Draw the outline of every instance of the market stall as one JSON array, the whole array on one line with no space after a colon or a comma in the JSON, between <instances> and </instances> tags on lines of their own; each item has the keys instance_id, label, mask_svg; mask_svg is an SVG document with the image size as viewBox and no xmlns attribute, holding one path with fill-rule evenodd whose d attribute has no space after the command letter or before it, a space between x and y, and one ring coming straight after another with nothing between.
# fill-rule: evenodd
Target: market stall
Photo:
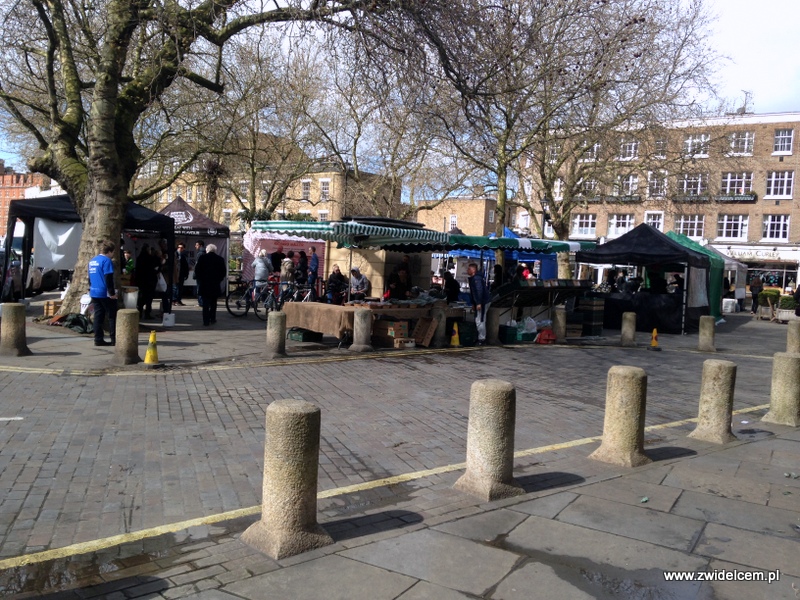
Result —
<instances>
[{"instance_id":1,"label":"market stall","mask_svg":"<svg viewBox=\"0 0 800 600\"><path fill-rule=\"evenodd\" d=\"M709 297L709 269L711 262L708 255L686 247L649 225L641 224L629 232L590 251L580 251L575 255L578 263L632 265L645 268L645 273L661 274L665 272L684 271L685 286L682 293L653 293L646 287L637 293L621 292L601 295L605 301L604 328L620 329L623 312L635 312L637 316L637 330L650 332L654 329L666 333L683 333L699 329L699 316L710 314Z\"/></svg>"}]
</instances>

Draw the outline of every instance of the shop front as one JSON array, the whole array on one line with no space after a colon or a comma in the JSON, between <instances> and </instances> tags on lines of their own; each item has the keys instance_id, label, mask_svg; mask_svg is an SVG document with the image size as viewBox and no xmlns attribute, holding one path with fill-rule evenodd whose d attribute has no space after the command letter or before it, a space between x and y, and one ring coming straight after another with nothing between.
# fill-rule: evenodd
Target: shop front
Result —
<instances>
[{"instance_id":1,"label":"shop front","mask_svg":"<svg viewBox=\"0 0 800 600\"><path fill-rule=\"evenodd\" d=\"M784 288L790 287L795 288L798 280L798 265L800 261L800 247L788 246L783 247L750 245L725 245L715 244L714 247L721 252L747 265L747 284L756 276L761 278L765 286Z\"/></svg>"}]
</instances>

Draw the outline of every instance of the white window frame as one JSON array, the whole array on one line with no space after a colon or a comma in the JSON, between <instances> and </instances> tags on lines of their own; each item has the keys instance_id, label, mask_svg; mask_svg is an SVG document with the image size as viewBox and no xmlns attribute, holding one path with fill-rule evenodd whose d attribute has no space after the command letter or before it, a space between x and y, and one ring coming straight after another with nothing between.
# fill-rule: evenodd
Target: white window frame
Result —
<instances>
[{"instance_id":1,"label":"white window frame","mask_svg":"<svg viewBox=\"0 0 800 600\"><path fill-rule=\"evenodd\" d=\"M223 220L223 224L229 227L231 226L232 220L232 209L223 209L222 214Z\"/></svg>"},{"instance_id":2,"label":"white window frame","mask_svg":"<svg viewBox=\"0 0 800 600\"><path fill-rule=\"evenodd\" d=\"M684 138L684 154L696 158L707 158L709 154L710 134L706 133L694 133L692 134L687 134Z\"/></svg>"},{"instance_id":3,"label":"white window frame","mask_svg":"<svg viewBox=\"0 0 800 600\"><path fill-rule=\"evenodd\" d=\"M654 143L654 154L655 158L664 159L667 157L668 142L666 138L657 138Z\"/></svg>"},{"instance_id":4,"label":"white window frame","mask_svg":"<svg viewBox=\"0 0 800 600\"><path fill-rule=\"evenodd\" d=\"M301 180L301 202L310 202L311 183L311 179Z\"/></svg>"},{"instance_id":5,"label":"white window frame","mask_svg":"<svg viewBox=\"0 0 800 600\"><path fill-rule=\"evenodd\" d=\"M638 194L639 184L639 176L635 173L630 173L630 174L618 176L617 183L617 196L635 196Z\"/></svg>"},{"instance_id":6,"label":"white window frame","mask_svg":"<svg viewBox=\"0 0 800 600\"><path fill-rule=\"evenodd\" d=\"M232 191L229 189L225 189L224 192L224 200L227 204L232 202Z\"/></svg>"},{"instance_id":7,"label":"white window frame","mask_svg":"<svg viewBox=\"0 0 800 600\"><path fill-rule=\"evenodd\" d=\"M762 236L762 241L773 242L788 242L789 236L790 215L786 214L773 214L769 215L764 215L763 219ZM772 234L778 234L773 236Z\"/></svg>"},{"instance_id":8,"label":"white window frame","mask_svg":"<svg viewBox=\"0 0 800 600\"><path fill-rule=\"evenodd\" d=\"M521 229L530 228L530 214L524 211L517 214L516 219L517 223L517 227Z\"/></svg>"},{"instance_id":9,"label":"white window frame","mask_svg":"<svg viewBox=\"0 0 800 600\"><path fill-rule=\"evenodd\" d=\"M785 156L793 154L793 129L783 128L775 130L772 156Z\"/></svg>"},{"instance_id":10,"label":"white window frame","mask_svg":"<svg viewBox=\"0 0 800 600\"><path fill-rule=\"evenodd\" d=\"M679 187L679 191L682 195L691 196L702 196L708 192L708 173L683 173L678 183Z\"/></svg>"},{"instance_id":11,"label":"white window frame","mask_svg":"<svg viewBox=\"0 0 800 600\"><path fill-rule=\"evenodd\" d=\"M329 216L329 211L325 210L321 210L319 211L318 212L318 221L321 222L326 222L330 221Z\"/></svg>"},{"instance_id":12,"label":"white window frame","mask_svg":"<svg viewBox=\"0 0 800 600\"><path fill-rule=\"evenodd\" d=\"M645 211L644 216L644 222L649 225L650 225L663 232L664 228L664 211Z\"/></svg>"},{"instance_id":13,"label":"white window frame","mask_svg":"<svg viewBox=\"0 0 800 600\"><path fill-rule=\"evenodd\" d=\"M668 172L661 170L657 171L648 171L648 197L653 198L664 198L667 194Z\"/></svg>"},{"instance_id":14,"label":"white window frame","mask_svg":"<svg viewBox=\"0 0 800 600\"><path fill-rule=\"evenodd\" d=\"M326 202L330 201L330 197L331 179L328 178L319 180L320 190L320 202Z\"/></svg>"},{"instance_id":15,"label":"white window frame","mask_svg":"<svg viewBox=\"0 0 800 600\"><path fill-rule=\"evenodd\" d=\"M548 238L554 238L555 236L555 232L552 223L545 223L543 227L543 237Z\"/></svg>"},{"instance_id":16,"label":"white window frame","mask_svg":"<svg viewBox=\"0 0 800 600\"><path fill-rule=\"evenodd\" d=\"M694 240L699 240L703 238L704 234L704 215L700 214L680 214L675 217L675 230L679 233L681 233Z\"/></svg>"},{"instance_id":17,"label":"white window frame","mask_svg":"<svg viewBox=\"0 0 800 600\"><path fill-rule=\"evenodd\" d=\"M794 171L787 170L785 171L767 171L766 184L765 199L792 199L793 193L793 187Z\"/></svg>"},{"instance_id":18,"label":"white window frame","mask_svg":"<svg viewBox=\"0 0 800 600\"><path fill-rule=\"evenodd\" d=\"M718 214L717 221L717 235L716 239L722 241L746 241L748 236L749 216L741 214Z\"/></svg>"},{"instance_id":19,"label":"white window frame","mask_svg":"<svg viewBox=\"0 0 800 600\"><path fill-rule=\"evenodd\" d=\"M449 218L449 231L453 231L452 230L457 228L458 224L458 215L456 214L451 214Z\"/></svg>"},{"instance_id":20,"label":"white window frame","mask_svg":"<svg viewBox=\"0 0 800 600\"><path fill-rule=\"evenodd\" d=\"M580 182L579 195L585 198L589 198L596 197L598 194L599 183L597 179L591 178L588 179L584 179Z\"/></svg>"},{"instance_id":21,"label":"white window frame","mask_svg":"<svg viewBox=\"0 0 800 600\"><path fill-rule=\"evenodd\" d=\"M579 162L593 162L597 160L599 156L601 148L601 144L599 142L595 142L595 143L588 147L584 151L579 160Z\"/></svg>"},{"instance_id":22,"label":"white window frame","mask_svg":"<svg viewBox=\"0 0 800 600\"><path fill-rule=\"evenodd\" d=\"M608 230L607 237L614 238L621 236L633 229L635 221L635 215L631 213L615 213L608 216Z\"/></svg>"},{"instance_id":23,"label":"white window frame","mask_svg":"<svg viewBox=\"0 0 800 600\"><path fill-rule=\"evenodd\" d=\"M246 180L240 180L239 185L239 192L240 198L247 198L249 190L249 182Z\"/></svg>"},{"instance_id":24,"label":"white window frame","mask_svg":"<svg viewBox=\"0 0 800 600\"><path fill-rule=\"evenodd\" d=\"M634 138L623 138L620 144L619 155L618 159L621 161L628 161L637 159L639 156L639 141Z\"/></svg>"},{"instance_id":25,"label":"white window frame","mask_svg":"<svg viewBox=\"0 0 800 600\"><path fill-rule=\"evenodd\" d=\"M573 223L572 230L570 234L571 238L596 238L597 218L597 214L591 213L579 213L574 215L573 216Z\"/></svg>"},{"instance_id":26,"label":"white window frame","mask_svg":"<svg viewBox=\"0 0 800 600\"><path fill-rule=\"evenodd\" d=\"M185 199L187 203L192 203L193 193L193 187L190 185L186 185L185 192Z\"/></svg>"},{"instance_id":27,"label":"white window frame","mask_svg":"<svg viewBox=\"0 0 800 600\"><path fill-rule=\"evenodd\" d=\"M202 186L196 186L196 188L195 199L197 203L201 203L203 202L204 194L204 187Z\"/></svg>"},{"instance_id":28,"label":"white window frame","mask_svg":"<svg viewBox=\"0 0 800 600\"><path fill-rule=\"evenodd\" d=\"M751 193L753 189L753 172L723 172L721 176L720 195L741 195Z\"/></svg>"},{"instance_id":29,"label":"white window frame","mask_svg":"<svg viewBox=\"0 0 800 600\"><path fill-rule=\"evenodd\" d=\"M755 133L752 131L738 131L730 134L730 148L729 155L734 156L752 156L754 147Z\"/></svg>"},{"instance_id":30,"label":"white window frame","mask_svg":"<svg viewBox=\"0 0 800 600\"><path fill-rule=\"evenodd\" d=\"M489 210L488 213L488 223L492 224L493 223L495 222L495 211L493 210Z\"/></svg>"}]
</instances>

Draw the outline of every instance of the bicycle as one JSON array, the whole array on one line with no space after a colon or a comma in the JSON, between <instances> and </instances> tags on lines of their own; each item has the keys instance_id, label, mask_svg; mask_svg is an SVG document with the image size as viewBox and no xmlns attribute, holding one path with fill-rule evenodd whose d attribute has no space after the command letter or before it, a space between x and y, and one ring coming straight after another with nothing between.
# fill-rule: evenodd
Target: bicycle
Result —
<instances>
[{"instance_id":1,"label":"bicycle","mask_svg":"<svg viewBox=\"0 0 800 600\"><path fill-rule=\"evenodd\" d=\"M306 285L300 285L289 282L281 293L280 299L281 301L281 305L285 302L317 302L318 298L314 286Z\"/></svg>"},{"instance_id":2,"label":"bicycle","mask_svg":"<svg viewBox=\"0 0 800 600\"><path fill-rule=\"evenodd\" d=\"M269 312L279 310L283 303L281 299L275 292L274 286L276 282L271 279L267 281L253 280L229 293L226 299L226 308L231 315L237 317L245 316L251 308L256 317L263 321L267 319Z\"/></svg>"}]
</instances>

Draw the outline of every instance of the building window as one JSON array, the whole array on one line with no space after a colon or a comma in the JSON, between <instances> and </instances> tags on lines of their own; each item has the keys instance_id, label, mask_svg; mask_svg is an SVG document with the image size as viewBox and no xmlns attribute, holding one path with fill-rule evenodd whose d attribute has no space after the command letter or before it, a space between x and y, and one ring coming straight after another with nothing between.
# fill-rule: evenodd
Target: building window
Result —
<instances>
[{"instance_id":1,"label":"building window","mask_svg":"<svg viewBox=\"0 0 800 600\"><path fill-rule=\"evenodd\" d=\"M188 203L192 202L193 193L193 189L191 186L187 185L185 190L185 194L186 194L185 198Z\"/></svg>"},{"instance_id":2,"label":"building window","mask_svg":"<svg viewBox=\"0 0 800 600\"><path fill-rule=\"evenodd\" d=\"M599 142L595 142L594 144L589 145L588 144L581 157L580 160L584 162L591 162L597 160L599 156L601 146Z\"/></svg>"},{"instance_id":3,"label":"building window","mask_svg":"<svg viewBox=\"0 0 800 600\"><path fill-rule=\"evenodd\" d=\"M652 171L648 173L648 195L652 198L658 198L666 196L667 188L667 175L666 171Z\"/></svg>"},{"instance_id":4,"label":"building window","mask_svg":"<svg viewBox=\"0 0 800 600\"><path fill-rule=\"evenodd\" d=\"M637 194L638 190L639 179L637 174L629 174L627 175L619 176L617 182L617 195L624 196L633 196Z\"/></svg>"},{"instance_id":5,"label":"building window","mask_svg":"<svg viewBox=\"0 0 800 600\"><path fill-rule=\"evenodd\" d=\"M634 214L609 214L608 229L608 237L617 237L626 233L632 229L634 224Z\"/></svg>"},{"instance_id":6,"label":"building window","mask_svg":"<svg viewBox=\"0 0 800 600\"><path fill-rule=\"evenodd\" d=\"M493 210L489 210L488 213L488 222L491 224L495 222L495 211Z\"/></svg>"},{"instance_id":7,"label":"building window","mask_svg":"<svg viewBox=\"0 0 800 600\"><path fill-rule=\"evenodd\" d=\"M530 214L527 212L520 212L517 216L517 226L521 229L529 229L530 225Z\"/></svg>"},{"instance_id":8,"label":"building window","mask_svg":"<svg viewBox=\"0 0 800 600\"><path fill-rule=\"evenodd\" d=\"M667 155L667 138L660 138L655 140L654 147L654 156L657 158L664 159Z\"/></svg>"},{"instance_id":9,"label":"building window","mask_svg":"<svg viewBox=\"0 0 800 600\"><path fill-rule=\"evenodd\" d=\"M661 211L646 211L644 217L644 222L649 225L663 232L664 224L664 213Z\"/></svg>"},{"instance_id":10,"label":"building window","mask_svg":"<svg viewBox=\"0 0 800 600\"><path fill-rule=\"evenodd\" d=\"M240 198L247 198L248 196L249 187L249 183L245 180L241 180L239 184L239 194Z\"/></svg>"},{"instance_id":11,"label":"building window","mask_svg":"<svg viewBox=\"0 0 800 600\"><path fill-rule=\"evenodd\" d=\"M733 155L752 155L754 146L754 132L746 131L735 132L730 135L730 153Z\"/></svg>"},{"instance_id":12,"label":"building window","mask_svg":"<svg viewBox=\"0 0 800 600\"><path fill-rule=\"evenodd\" d=\"M232 201L232 193L230 189L226 189L224 192L224 199L226 203L231 203Z\"/></svg>"},{"instance_id":13,"label":"building window","mask_svg":"<svg viewBox=\"0 0 800 600\"><path fill-rule=\"evenodd\" d=\"M598 185L598 181L595 179L585 179L580 182L579 195L590 198L597 196Z\"/></svg>"},{"instance_id":14,"label":"building window","mask_svg":"<svg viewBox=\"0 0 800 600\"><path fill-rule=\"evenodd\" d=\"M685 136L684 141L684 152L687 156L698 157L707 157L708 155L710 139L710 134L703 133L701 134L690 134Z\"/></svg>"},{"instance_id":15,"label":"building window","mask_svg":"<svg viewBox=\"0 0 800 600\"><path fill-rule=\"evenodd\" d=\"M676 217L675 228L677 232L692 238L699 239L703 237L704 231L704 219L703 215L697 214L691 214L687 215L679 215Z\"/></svg>"},{"instance_id":16,"label":"building window","mask_svg":"<svg viewBox=\"0 0 800 600\"><path fill-rule=\"evenodd\" d=\"M623 139L620 144L620 151L619 160L630 160L638 158L639 144L638 140L632 139Z\"/></svg>"},{"instance_id":17,"label":"building window","mask_svg":"<svg viewBox=\"0 0 800 600\"><path fill-rule=\"evenodd\" d=\"M453 230L457 228L457 221L458 223L457 215L453 214L451 214L449 220L449 230Z\"/></svg>"},{"instance_id":18,"label":"building window","mask_svg":"<svg viewBox=\"0 0 800 600\"><path fill-rule=\"evenodd\" d=\"M764 240L779 241L788 241L789 223L789 215L765 215L764 218L762 236Z\"/></svg>"},{"instance_id":19,"label":"building window","mask_svg":"<svg viewBox=\"0 0 800 600\"><path fill-rule=\"evenodd\" d=\"M766 186L766 198L778 198L791 199L793 191L793 171L778 171L774 172L768 172Z\"/></svg>"},{"instance_id":20,"label":"building window","mask_svg":"<svg viewBox=\"0 0 800 600\"><path fill-rule=\"evenodd\" d=\"M578 237L596 237L597 214L578 214L574 216L571 236Z\"/></svg>"},{"instance_id":21,"label":"building window","mask_svg":"<svg viewBox=\"0 0 800 600\"><path fill-rule=\"evenodd\" d=\"M329 201L330 197L330 180L320 180L320 201L325 202Z\"/></svg>"},{"instance_id":22,"label":"building window","mask_svg":"<svg viewBox=\"0 0 800 600\"><path fill-rule=\"evenodd\" d=\"M307 202L310 200L310 196L311 180L305 180L301 182L301 199L303 202Z\"/></svg>"},{"instance_id":23,"label":"building window","mask_svg":"<svg viewBox=\"0 0 800 600\"><path fill-rule=\"evenodd\" d=\"M780 154L787 155L792 153L793 137L793 129L777 129L775 132L773 154Z\"/></svg>"},{"instance_id":24,"label":"building window","mask_svg":"<svg viewBox=\"0 0 800 600\"><path fill-rule=\"evenodd\" d=\"M752 193L753 177L753 172L745 172L739 173L730 172L723 173L719 192L723 195L738 195Z\"/></svg>"},{"instance_id":25,"label":"building window","mask_svg":"<svg viewBox=\"0 0 800 600\"><path fill-rule=\"evenodd\" d=\"M223 218L223 224L229 227L230 227L232 219L232 210L230 209L224 209L222 214Z\"/></svg>"},{"instance_id":26,"label":"building window","mask_svg":"<svg viewBox=\"0 0 800 600\"><path fill-rule=\"evenodd\" d=\"M708 188L708 173L685 173L679 181L679 192L685 195L701 195L706 193Z\"/></svg>"},{"instance_id":27,"label":"building window","mask_svg":"<svg viewBox=\"0 0 800 600\"><path fill-rule=\"evenodd\" d=\"M201 185L196 188L196 195L195 193L197 203L201 203L203 202L204 194L204 189Z\"/></svg>"},{"instance_id":28,"label":"building window","mask_svg":"<svg viewBox=\"0 0 800 600\"><path fill-rule=\"evenodd\" d=\"M747 240L748 222L748 215L729 215L719 214L717 224L717 238L728 240Z\"/></svg>"},{"instance_id":29,"label":"building window","mask_svg":"<svg viewBox=\"0 0 800 600\"><path fill-rule=\"evenodd\" d=\"M318 221L322 222L326 222L330 220L329 217L329 211L318 211Z\"/></svg>"},{"instance_id":30,"label":"building window","mask_svg":"<svg viewBox=\"0 0 800 600\"><path fill-rule=\"evenodd\" d=\"M166 189L166 200L168 203L173 201L173 190L172 186L171 186Z\"/></svg>"},{"instance_id":31,"label":"building window","mask_svg":"<svg viewBox=\"0 0 800 600\"><path fill-rule=\"evenodd\" d=\"M555 163L558 161L560 153L560 149L558 145L554 143L548 146L547 151L547 159L549 163Z\"/></svg>"}]
</instances>

